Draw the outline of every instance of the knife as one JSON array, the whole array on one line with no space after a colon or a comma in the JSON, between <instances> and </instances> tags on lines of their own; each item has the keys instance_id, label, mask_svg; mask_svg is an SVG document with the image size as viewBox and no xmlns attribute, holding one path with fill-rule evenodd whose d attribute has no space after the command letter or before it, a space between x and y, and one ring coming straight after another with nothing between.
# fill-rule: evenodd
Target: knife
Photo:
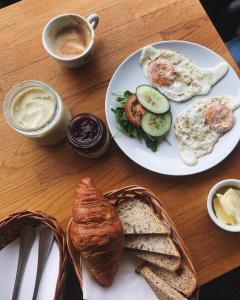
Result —
<instances>
[{"instance_id":1,"label":"knife","mask_svg":"<svg viewBox=\"0 0 240 300\"><path fill-rule=\"evenodd\" d=\"M21 231L20 240L20 244L18 261L17 272L16 274L14 287L12 296L12 300L17 300L19 295L19 292L27 261L31 249L34 241L35 235L35 230L33 227L29 226L25 226Z\"/></svg>"}]
</instances>

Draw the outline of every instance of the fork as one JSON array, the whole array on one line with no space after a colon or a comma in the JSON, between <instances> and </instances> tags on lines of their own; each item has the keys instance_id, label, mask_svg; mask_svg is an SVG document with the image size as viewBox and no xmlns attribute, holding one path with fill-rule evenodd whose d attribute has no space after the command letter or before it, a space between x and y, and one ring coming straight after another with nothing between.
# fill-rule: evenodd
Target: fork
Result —
<instances>
[{"instance_id":1,"label":"fork","mask_svg":"<svg viewBox=\"0 0 240 300\"><path fill-rule=\"evenodd\" d=\"M43 271L49 255L53 243L54 237L52 231L50 230L45 226L42 225L38 227L39 235L39 240L38 259L37 272L34 289L32 300L36 300L41 279Z\"/></svg>"}]
</instances>

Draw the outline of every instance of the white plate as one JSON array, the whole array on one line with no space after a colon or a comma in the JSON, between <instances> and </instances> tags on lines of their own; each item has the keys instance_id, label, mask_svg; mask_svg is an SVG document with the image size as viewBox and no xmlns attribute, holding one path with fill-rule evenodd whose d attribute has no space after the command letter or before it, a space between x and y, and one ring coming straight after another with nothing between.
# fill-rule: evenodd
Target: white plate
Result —
<instances>
[{"instance_id":1,"label":"white plate","mask_svg":"<svg viewBox=\"0 0 240 300\"><path fill-rule=\"evenodd\" d=\"M139 63L139 59L141 55L142 48L128 57L118 68L114 74L109 84L106 96L105 105L105 111L108 125L114 139L123 152L136 163L147 169L158 173L170 175L188 175L198 173L206 170L216 165L228 156L238 143L240 138L240 109L235 111L236 123L233 129L223 136L214 147L213 152L199 159L198 165L192 166L185 165L181 159L178 147L179 144L171 129L168 135L168 139L172 145L170 145L165 142L161 143L156 153L147 148L144 141L141 144L138 140L130 138L118 130L119 126L111 109L116 106L116 98L110 93L115 92L121 92L128 90L134 92L137 86L146 83L150 84L144 76L142 69ZM203 46L189 42L183 41L165 41L151 45L159 49L164 48L180 52L193 61L193 62L201 67L212 67L225 60L213 51ZM225 95L236 96L240 87L238 77L230 65L227 75L215 85L207 96L196 96L186 102L178 103L170 101L172 114L174 123L177 114L186 108L191 103L205 97L221 95Z\"/></svg>"}]
</instances>

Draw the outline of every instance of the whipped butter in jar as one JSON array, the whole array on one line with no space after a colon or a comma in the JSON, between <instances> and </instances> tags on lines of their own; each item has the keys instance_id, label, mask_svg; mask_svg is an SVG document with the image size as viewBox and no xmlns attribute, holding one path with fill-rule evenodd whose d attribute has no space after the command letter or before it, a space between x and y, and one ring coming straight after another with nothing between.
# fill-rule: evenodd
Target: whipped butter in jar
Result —
<instances>
[{"instance_id":1,"label":"whipped butter in jar","mask_svg":"<svg viewBox=\"0 0 240 300\"><path fill-rule=\"evenodd\" d=\"M16 85L6 94L4 102L4 114L9 125L15 130L23 135L36 141L42 145L51 145L59 143L66 137L68 124L71 119L71 115L69 111L62 101L58 94L49 86L39 81L26 81Z\"/></svg>"},{"instance_id":2,"label":"whipped butter in jar","mask_svg":"<svg viewBox=\"0 0 240 300\"><path fill-rule=\"evenodd\" d=\"M98 158L106 153L110 145L110 138L109 133L105 125L102 120L98 117L94 115L87 113L81 113L73 118L69 124L68 129L67 137L70 144L81 156L88 158Z\"/></svg>"}]
</instances>

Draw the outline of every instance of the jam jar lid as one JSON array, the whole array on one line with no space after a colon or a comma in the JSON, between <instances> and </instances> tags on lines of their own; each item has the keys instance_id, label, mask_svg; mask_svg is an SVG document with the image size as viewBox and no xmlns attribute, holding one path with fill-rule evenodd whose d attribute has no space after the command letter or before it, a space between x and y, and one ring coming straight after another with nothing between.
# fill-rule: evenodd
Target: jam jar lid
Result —
<instances>
[{"instance_id":1,"label":"jam jar lid","mask_svg":"<svg viewBox=\"0 0 240 300\"><path fill-rule=\"evenodd\" d=\"M69 143L77 150L83 152L93 152L97 150L102 147L105 143L107 136L107 130L105 125L100 118L94 115L87 113L81 113L74 117L70 122L68 126L68 131L67 135Z\"/></svg>"}]
</instances>

